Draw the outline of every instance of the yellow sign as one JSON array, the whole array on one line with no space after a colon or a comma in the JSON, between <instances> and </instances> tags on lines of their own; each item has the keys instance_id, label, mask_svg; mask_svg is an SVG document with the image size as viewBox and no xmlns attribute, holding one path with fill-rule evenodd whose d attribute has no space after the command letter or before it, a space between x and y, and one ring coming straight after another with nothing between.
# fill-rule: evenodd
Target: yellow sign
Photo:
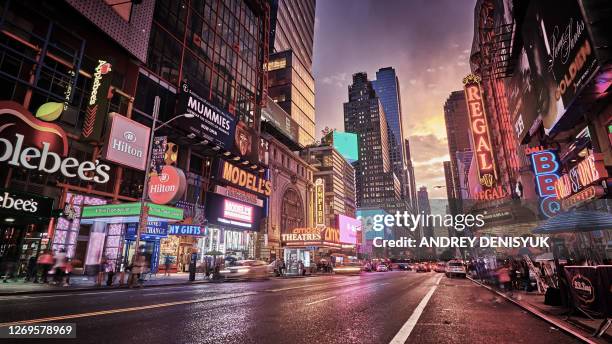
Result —
<instances>
[{"instance_id":1,"label":"yellow sign","mask_svg":"<svg viewBox=\"0 0 612 344\"><path fill-rule=\"evenodd\" d=\"M315 182L315 226L325 226L324 198L325 196L325 186L323 180L319 177Z\"/></svg>"},{"instance_id":2,"label":"yellow sign","mask_svg":"<svg viewBox=\"0 0 612 344\"><path fill-rule=\"evenodd\" d=\"M227 181L238 186L248 189L262 195L270 196L272 190L270 181L254 174L246 171L235 166L224 160L223 167L222 178Z\"/></svg>"}]
</instances>

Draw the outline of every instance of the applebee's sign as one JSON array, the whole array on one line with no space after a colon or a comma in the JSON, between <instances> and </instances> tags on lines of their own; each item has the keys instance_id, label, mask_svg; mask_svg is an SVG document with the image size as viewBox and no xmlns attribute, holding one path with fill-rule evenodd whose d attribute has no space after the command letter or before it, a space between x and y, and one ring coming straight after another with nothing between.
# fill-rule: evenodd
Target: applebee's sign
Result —
<instances>
[{"instance_id":1,"label":"applebee's sign","mask_svg":"<svg viewBox=\"0 0 612 344\"><path fill-rule=\"evenodd\" d=\"M108 182L110 166L101 163L97 160L79 162L76 158L68 157L68 141L66 133L60 126L36 119L29 111L19 104L11 101L0 101L0 162L5 162L12 166L24 168L30 170L35 170L51 174L59 172L66 177L71 178L77 177L85 181L91 181L101 184Z\"/></svg>"}]
</instances>

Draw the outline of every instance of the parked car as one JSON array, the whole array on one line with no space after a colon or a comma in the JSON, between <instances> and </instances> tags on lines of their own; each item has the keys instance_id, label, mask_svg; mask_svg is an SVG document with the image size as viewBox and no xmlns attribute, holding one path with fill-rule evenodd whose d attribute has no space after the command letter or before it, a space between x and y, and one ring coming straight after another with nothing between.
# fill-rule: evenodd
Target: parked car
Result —
<instances>
[{"instance_id":1,"label":"parked car","mask_svg":"<svg viewBox=\"0 0 612 344\"><path fill-rule=\"evenodd\" d=\"M379 264L378 266L377 264L376 271L379 272L386 272L390 270L388 268L387 265L383 264Z\"/></svg>"},{"instance_id":2,"label":"parked car","mask_svg":"<svg viewBox=\"0 0 612 344\"><path fill-rule=\"evenodd\" d=\"M227 267L219 272L221 276L228 280L235 279L268 279L272 265L260 260L240 260L236 261L234 266Z\"/></svg>"},{"instance_id":3,"label":"parked car","mask_svg":"<svg viewBox=\"0 0 612 344\"><path fill-rule=\"evenodd\" d=\"M457 276L465 278L466 276L466 268L464 263L460 260L452 260L447 263L445 274L448 278L452 278L453 276Z\"/></svg>"},{"instance_id":4,"label":"parked car","mask_svg":"<svg viewBox=\"0 0 612 344\"><path fill-rule=\"evenodd\" d=\"M438 262L434 268L434 271L437 273L445 273L446 271L446 263L442 262Z\"/></svg>"}]
</instances>

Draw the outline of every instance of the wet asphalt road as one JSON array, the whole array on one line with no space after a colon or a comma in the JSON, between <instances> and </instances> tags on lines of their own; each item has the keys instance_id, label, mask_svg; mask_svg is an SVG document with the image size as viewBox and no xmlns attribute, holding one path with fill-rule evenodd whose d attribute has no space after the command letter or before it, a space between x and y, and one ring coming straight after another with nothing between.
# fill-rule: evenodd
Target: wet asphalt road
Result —
<instances>
[{"instance_id":1,"label":"wet asphalt road","mask_svg":"<svg viewBox=\"0 0 612 344\"><path fill-rule=\"evenodd\" d=\"M202 284L186 286L127 289L19 296L0 297L0 323L50 318L44 321L73 322L77 324L77 340L0 340L0 342L114 343L366 343L390 343L395 337L400 343L573 343L577 341L482 288L465 279L449 279L440 274L393 271L385 273L365 273L359 276L335 276L243 282Z\"/></svg>"}]
</instances>

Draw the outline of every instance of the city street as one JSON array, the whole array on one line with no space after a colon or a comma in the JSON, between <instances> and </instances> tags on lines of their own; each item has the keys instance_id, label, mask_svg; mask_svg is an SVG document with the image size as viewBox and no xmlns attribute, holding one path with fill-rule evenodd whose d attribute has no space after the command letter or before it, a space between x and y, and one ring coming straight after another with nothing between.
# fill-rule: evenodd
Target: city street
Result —
<instances>
[{"instance_id":1,"label":"city street","mask_svg":"<svg viewBox=\"0 0 612 344\"><path fill-rule=\"evenodd\" d=\"M3 324L18 322L22 324L44 322L76 323L78 343L107 343L132 342L152 344L173 342L178 343L368 343L412 342L425 343L490 342L530 343L537 337L539 343L575 343L574 339L466 279L448 279L443 274L394 271L383 273L364 273L359 276L325 276L291 279L273 279L266 281L215 283L175 287L154 287L143 289L126 289L1 297L0 320Z\"/></svg>"}]
</instances>

